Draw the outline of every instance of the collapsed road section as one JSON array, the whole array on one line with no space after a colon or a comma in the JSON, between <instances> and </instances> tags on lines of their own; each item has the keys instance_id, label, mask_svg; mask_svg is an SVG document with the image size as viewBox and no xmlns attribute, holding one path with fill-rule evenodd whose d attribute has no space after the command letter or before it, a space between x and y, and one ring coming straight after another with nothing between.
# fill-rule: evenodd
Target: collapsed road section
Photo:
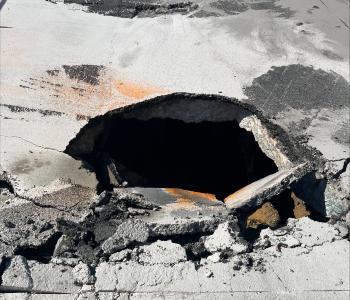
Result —
<instances>
[{"instance_id":1,"label":"collapsed road section","mask_svg":"<svg viewBox=\"0 0 350 300\"><path fill-rule=\"evenodd\" d=\"M233 193L245 187L255 195L246 195L251 198L257 197L253 192L264 193L264 198L269 198L281 191L278 187L275 192L271 190L285 182L289 185L317 167L317 161L310 165L311 152L298 145L294 145L285 132L265 119L252 107L224 97L182 94L174 94L160 97L109 112L103 116L92 119L68 145L65 152L88 163L96 172L100 190L107 190L116 187L127 187L178 188L197 192L213 194L218 200L231 202ZM265 192L270 184L270 194Z\"/></svg>"},{"instance_id":2,"label":"collapsed road section","mask_svg":"<svg viewBox=\"0 0 350 300\"><path fill-rule=\"evenodd\" d=\"M231 271L224 273L240 278L236 284L247 281L242 277L257 273L273 277L278 270L277 256L286 251L297 251L298 255L315 255L316 259L323 255L315 248L332 243L340 252L349 233L344 222L345 209L329 224L329 217L324 211L326 198L320 189L320 171L323 165L322 159L310 149L295 143L281 128L267 120L253 107L225 97L177 93L159 97L109 112L89 120L64 151L72 160L70 167L79 169L80 178L88 170L96 175L96 186L77 184L71 180L59 178L48 187L35 189L35 193L22 193L11 174L2 174L0 219L2 219L0 237L0 291L20 293L95 295L103 293L135 293L176 292L183 289L184 281L187 291L205 292L205 286L190 278L202 278L202 283L208 280L221 281L219 271L229 267ZM297 267L304 263L298 260ZM289 254L296 260L296 254Z\"/></svg>"}]
</instances>

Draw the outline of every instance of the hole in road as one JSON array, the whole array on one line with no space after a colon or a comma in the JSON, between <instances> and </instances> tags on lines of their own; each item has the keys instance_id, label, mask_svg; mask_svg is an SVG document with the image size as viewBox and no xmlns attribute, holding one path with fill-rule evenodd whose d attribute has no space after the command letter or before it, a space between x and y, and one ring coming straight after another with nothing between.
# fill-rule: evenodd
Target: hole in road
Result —
<instances>
[{"instance_id":1,"label":"hole in road","mask_svg":"<svg viewBox=\"0 0 350 300\"><path fill-rule=\"evenodd\" d=\"M155 118L147 120L129 119L114 119L111 125L103 147L95 150L107 153L112 159L122 180L128 181L129 186L148 187L173 187L215 194L218 199L222 199L244 186L277 171L275 163L262 152L252 133L240 128L237 121L213 122L206 121L195 123L189 123L179 120L167 118Z\"/></svg>"}]
</instances>

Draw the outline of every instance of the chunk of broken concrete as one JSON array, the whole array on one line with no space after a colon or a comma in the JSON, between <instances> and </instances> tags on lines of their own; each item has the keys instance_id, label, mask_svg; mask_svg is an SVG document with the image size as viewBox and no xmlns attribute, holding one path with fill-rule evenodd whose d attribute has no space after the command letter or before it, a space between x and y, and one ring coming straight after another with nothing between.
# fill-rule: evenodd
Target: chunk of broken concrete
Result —
<instances>
[{"instance_id":1,"label":"chunk of broken concrete","mask_svg":"<svg viewBox=\"0 0 350 300\"><path fill-rule=\"evenodd\" d=\"M270 202L266 202L258 209L247 218L246 226L249 228L253 228L256 229L260 226L262 225L266 225L273 228L277 226L280 220L279 214L278 212Z\"/></svg>"},{"instance_id":2,"label":"chunk of broken concrete","mask_svg":"<svg viewBox=\"0 0 350 300\"><path fill-rule=\"evenodd\" d=\"M16 248L37 248L43 245L52 237L55 232L56 219L63 216L67 219L76 219L69 212L65 212L54 208L36 205L29 201L19 198L15 198L11 200L10 204L0 208L0 220L3 220L0 224L0 240L8 245L7 249ZM5 225L3 221L10 221L12 224ZM12 225L9 228L8 225Z\"/></svg>"},{"instance_id":3,"label":"chunk of broken concrete","mask_svg":"<svg viewBox=\"0 0 350 300\"><path fill-rule=\"evenodd\" d=\"M180 245L175 243L171 241L163 241L159 240L150 245L142 246L140 248L140 252L138 258L140 263L153 265L156 264L173 264L185 261L187 260L186 250Z\"/></svg>"},{"instance_id":4,"label":"chunk of broken concrete","mask_svg":"<svg viewBox=\"0 0 350 300\"><path fill-rule=\"evenodd\" d=\"M32 281L31 276L27 262L27 260L22 256L14 256L9 263L8 267L5 270L2 276L2 283L0 287L0 290L11 291L24 291L28 290L32 288Z\"/></svg>"},{"instance_id":5,"label":"chunk of broken concrete","mask_svg":"<svg viewBox=\"0 0 350 300\"><path fill-rule=\"evenodd\" d=\"M94 190L98 183L94 172L92 172L86 167L82 161L77 160L62 152L40 148L27 143L22 143L19 148L17 143L12 144L12 141L6 141L5 146L8 150L6 155L3 155L2 166L3 171L7 172L9 181L13 188L15 193L19 196L33 199L43 195L66 187L65 183L69 182L74 185L78 185L89 188ZM56 180L60 178L64 180L59 184Z\"/></svg>"},{"instance_id":6,"label":"chunk of broken concrete","mask_svg":"<svg viewBox=\"0 0 350 300\"><path fill-rule=\"evenodd\" d=\"M147 216L138 217L148 223L150 228L152 236L165 236L183 234L205 232L213 232L220 222L224 222L227 218L229 212L223 203L217 200L214 195L179 189L157 188L129 188L125 189L136 194L141 194L147 200L161 209L153 211Z\"/></svg>"},{"instance_id":7,"label":"chunk of broken concrete","mask_svg":"<svg viewBox=\"0 0 350 300\"><path fill-rule=\"evenodd\" d=\"M294 237L300 240L303 245L310 247L321 245L328 242L332 242L335 240L341 239L343 238L341 234L334 225L328 223L320 222L315 221L307 217L305 217L295 220L289 218L287 227L288 226L292 228Z\"/></svg>"},{"instance_id":8,"label":"chunk of broken concrete","mask_svg":"<svg viewBox=\"0 0 350 300\"><path fill-rule=\"evenodd\" d=\"M108 255L120 250L124 249L130 245L136 243L141 243L146 242L149 236L149 228L146 223L139 219L129 219L118 226L114 235L109 238L105 241L103 243L101 247L104 253Z\"/></svg>"},{"instance_id":9,"label":"chunk of broken concrete","mask_svg":"<svg viewBox=\"0 0 350 300\"><path fill-rule=\"evenodd\" d=\"M291 234L287 234L289 233L287 231L285 235L280 235L276 232L269 228L265 228L267 229L263 229L260 233L260 237L256 240L254 244L254 248L259 249L259 248L263 249L267 248L271 246L276 246L281 245L285 247L293 248L301 245L300 241Z\"/></svg>"},{"instance_id":10,"label":"chunk of broken concrete","mask_svg":"<svg viewBox=\"0 0 350 300\"><path fill-rule=\"evenodd\" d=\"M308 165L305 163L297 166L293 168L282 170L256 181L246 186L225 198L224 202L228 208L233 209L237 208L244 209L250 209L259 206L264 201L269 199L285 190L288 186L302 177L308 170Z\"/></svg>"},{"instance_id":11,"label":"chunk of broken concrete","mask_svg":"<svg viewBox=\"0 0 350 300\"><path fill-rule=\"evenodd\" d=\"M130 249L124 249L124 250L117 252L113 253L109 258L109 261L112 262L121 262L126 261L131 258L133 251Z\"/></svg>"},{"instance_id":12,"label":"chunk of broken concrete","mask_svg":"<svg viewBox=\"0 0 350 300\"><path fill-rule=\"evenodd\" d=\"M284 231L278 230L271 230L270 228L264 229L260 232L260 238L254 243L254 248L265 248L271 246L276 246L280 245L291 248L300 246L302 245L309 248L322 245L325 243L329 243L343 238L342 233L338 230L336 226L326 223L315 221L307 217L305 217L298 219L288 219L287 225ZM263 247L264 244L267 247Z\"/></svg>"},{"instance_id":13,"label":"chunk of broken concrete","mask_svg":"<svg viewBox=\"0 0 350 300\"><path fill-rule=\"evenodd\" d=\"M229 221L224 223L220 224L213 234L207 237L204 243L205 248L212 253L225 251L233 255L246 252L248 249L248 243L242 239L239 235L239 229L237 223L232 221Z\"/></svg>"}]
</instances>

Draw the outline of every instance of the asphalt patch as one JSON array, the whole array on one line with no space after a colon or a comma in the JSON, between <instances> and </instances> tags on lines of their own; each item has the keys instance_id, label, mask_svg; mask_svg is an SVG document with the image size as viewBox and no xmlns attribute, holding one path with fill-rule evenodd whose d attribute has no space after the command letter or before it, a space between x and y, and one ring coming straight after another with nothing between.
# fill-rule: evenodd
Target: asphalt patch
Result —
<instances>
[{"instance_id":1,"label":"asphalt patch","mask_svg":"<svg viewBox=\"0 0 350 300\"><path fill-rule=\"evenodd\" d=\"M268 117L273 117L280 112L292 108L298 110L307 110L327 108L334 109L341 109L349 106L350 90L350 86L346 79L340 75L334 72L327 72L323 70L297 64L278 67L273 67L266 73L254 79L251 86L244 87L245 94L248 98L248 102L253 104L261 110Z\"/></svg>"}]
</instances>

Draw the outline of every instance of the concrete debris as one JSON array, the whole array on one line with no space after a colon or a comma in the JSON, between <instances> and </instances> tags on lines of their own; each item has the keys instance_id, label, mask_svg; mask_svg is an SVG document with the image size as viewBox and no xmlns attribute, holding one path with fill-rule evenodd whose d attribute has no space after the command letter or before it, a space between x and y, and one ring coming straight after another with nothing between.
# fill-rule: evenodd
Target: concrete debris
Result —
<instances>
[{"instance_id":1,"label":"concrete debris","mask_svg":"<svg viewBox=\"0 0 350 300\"><path fill-rule=\"evenodd\" d=\"M19 149L11 139L2 139L2 142L11 155L4 155L1 166L3 170L7 172L9 181L13 188L15 195L26 198L35 199L46 194L50 194L74 185L85 187L95 190L98 183L95 173L86 168L82 161L77 160L67 154L49 149L44 150L40 147L36 147L29 143L24 143Z\"/></svg>"},{"instance_id":2,"label":"concrete debris","mask_svg":"<svg viewBox=\"0 0 350 300\"><path fill-rule=\"evenodd\" d=\"M185 249L181 245L174 243L170 241L162 241L158 240L150 245L140 247L140 254L138 255L138 259L139 263L152 265L155 264L175 264L181 262L187 261L187 257Z\"/></svg>"},{"instance_id":3,"label":"concrete debris","mask_svg":"<svg viewBox=\"0 0 350 300\"><path fill-rule=\"evenodd\" d=\"M81 261L79 258L74 258L58 257L54 257L49 261L52 263L57 265L61 265L73 267L77 266ZM56 245L56 248L59 243L61 241L58 241ZM55 251L54 254L55 256Z\"/></svg>"},{"instance_id":4,"label":"concrete debris","mask_svg":"<svg viewBox=\"0 0 350 300\"><path fill-rule=\"evenodd\" d=\"M292 226L293 230L293 236L298 239L299 239L302 244L309 247L317 246L327 242L331 242L338 239L342 239L341 235L335 227L328 223L324 223L311 220L310 218L305 217L300 219L296 220L291 219L286 226Z\"/></svg>"},{"instance_id":5,"label":"concrete debris","mask_svg":"<svg viewBox=\"0 0 350 300\"><path fill-rule=\"evenodd\" d=\"M253 228L257 229L258 227L262 225L266 225L272 228L276 227L279 224L280 220L279 214L278 212L270 202L266 202L259 208L247 218L247 225L246 223L247 228Z\"/></svg>"},{"instance_id":6,"label":"concrete debris","mask_svg":"<svg viewBox=\"0 0 350 300\"><path fill-rule=\"evenodd\" d=\"M259 206L261 203L282 192L289 186L293 183L301 179L305 174L309 172L309 167L306 163L294 167L290 169L282 170L256 181L241 189L229 196L224 199L225 203L229 208L234 209L240 208L241 209L250 209Z\"/></svg>"},{"instance_id":7,"label":"concrete debris","mask_svg":"<svg viewBox=\"0 0 350 300\"><path fill-rule=\"evenodd\" d=\"M149 237L149 232L150 232L149 228L146 223L138 219L131 219L124 222L118 226L114 234L104 242L101 246L101 248L105 254L109 255L115 252L123 249L131 245L138 243L142 243L146 242Z\"/></svg>"},{"instance_id":8,"label":"concrete debris","mask_svg":"<svg viewBox=\"0 0 350 300\"><path fill-rule=\"evenodd\" d=\"M334 225L334 227L339 233L340 237L344 238L348 236L349 234L349 228L348 230L349 226L346 224L338 223Z\"/></svg>"},{"instance_id":9,"label":"concrete debris","mask_svg":"<svg viewBox=\"0 0 350 300\"><path fill-rule=\"evenodd\" d=\"M122 185L122 180L120 176L116 166L113 160L107 153L101 152L102 153L97 153L96 158L98 160L100 167L100 181L104 182L114 187L118 187Z\"/></svg>"},{"instance_id":10,"label":"concrete debris","mask_svg":"<svg viewBox=\"0 0 350 300\"><path fill-rule=\"evenodd\" d=\"M339 225L339 229L331 224L314 221L307 217L304 217L299 219L289 219L287 225L283 228L277 230L273 230L269 228L263 229L260 233L260 237L254 242L254 248L259 249L274 246L280 251L282 247L287 247L291 248L301 246L311 249L316 246L320 246L326 243L330 243L336 240L343 239L348 233L346 228Z\"/></svg>"},{"instance_id":11,"label":"concrete debris","mask_svg":"<svg viewBox=\"0 0 350 300\"><path fill-rule=\"evenodd\" d=\"M109 261L112 262L124 262L130 260L132 256L133 252L133 250L129 249L124 249L124 250L117 252L116 252L111 255L110 254Z\"/></svg>"},{"instance_id":12,"label":"concrete debris","mask_svg":"<svg viewBox=\"0 0 350 300\"><path fill-rule=\"evenodd\" d=\"M306 207L305 202L296 196L294 192L291 193L291 197L293 200L294 204L294 208L293 210L295 218L300 218L309 216L311 213Z\"/></svg>"},{"instance_id":13,"label":"concrete debris","mask_svg":"<svg viewBox=\"0 0 350 300\"><path fill-rule=\"evenodd\" d=\"M248 251L248 244L244 239L239 236L239 230L238 226L236 222L231 221L220 224L213 234L209 236L205 239L204 245L207 250L212 253L219 252L224 252L229 254L234 255Z\"/></svg>"},{"instance_id":14,"label":"concrete debris","mask_svg":"<svg viewBox=\"0 0 350 300\"><path fill-rule=\"evenodd\" d=\"M93 284L95 279L91 272L91 270L89 267L89 266L84 263L80 262L79 264L74 267L72 271L73 275L74 281L77 285L86 285Z\"/></svg>"},{"instance_id":15,"label":"concrete debris","mask_svg":"<svg viewBox=\"0 0 350 300\"><path fill-rule=\"evenodd\" d=\"M9 204L5 204L0 210L0 240L7 245L11 245L8 249L12 248L12 251L17 252L23 249L35 249L46 244L56 231L56 222L55 220L61 216L65 215L67 219L74 219L76 218L69 213L65 213L50 207L41 207L36 205L29 201L18 198L13 198Z\"/></svg>"},{"instance_id":16,"label":"concrete debris","mask_svg":"<svg viewBox=\"0 0 350 300\"><path fill-rule=\"evenodd\" d=\"M138 217L147 222L151 230L150 234L153 236L169 236L183 234L191 234L198 233L213 232L219 223L228 218L228 211L225 207L222 202L216 199L208 194L195 192L179 189L153 188L125 188L124 190L143 196L145 200L153 204L159 210L153 210L147 215Z\"/></svg>"},{"instance_id":17,"label":"concrete debris","mask_svg":"<svg viewBox=\"0 0 350 300\"><path fill-rule=\"evenodd\" d=\"M33 286L33 284L27 261L24 257L20 256L15 256L10 260L9 264L2 275L1 289L8 291L18 291L23 290L21 291L26 291L30 290Z\"/></svg>"}]
</instances>

